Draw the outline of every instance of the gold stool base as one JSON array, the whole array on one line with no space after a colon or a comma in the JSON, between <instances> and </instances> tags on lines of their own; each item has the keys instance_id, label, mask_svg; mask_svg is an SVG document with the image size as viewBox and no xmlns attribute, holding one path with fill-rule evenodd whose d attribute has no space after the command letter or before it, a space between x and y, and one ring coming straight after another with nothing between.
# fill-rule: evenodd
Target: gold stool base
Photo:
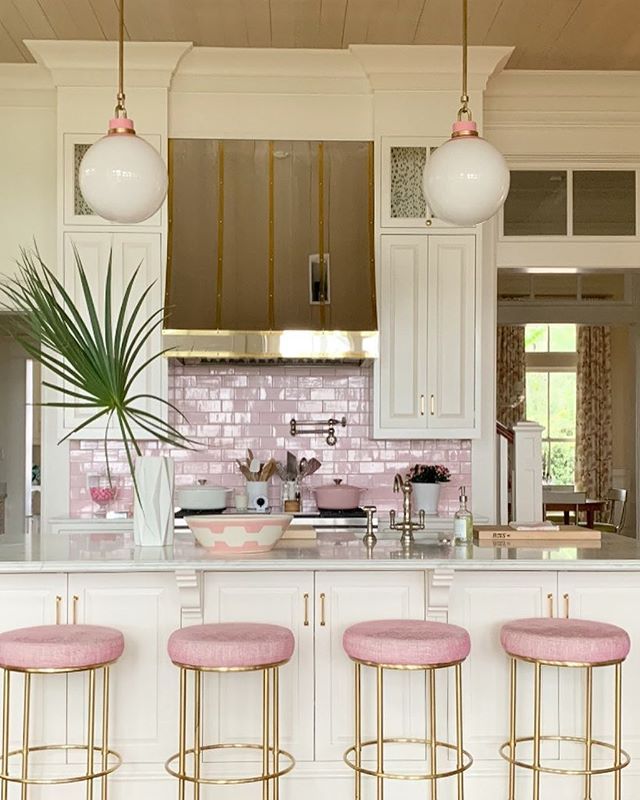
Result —
<instances>
[{"instance_id":1,"label":"gold stool base","mask_svg":"<svg viewBox=\"0 0 640 800\"><path fill-rule=\"evenodd\" d=\"M112 773L122 765L122 757L115 751L110 749L105 752L109 759L113 759L113 763L109 766L98 771L73 776L44 778L24 778L10 775L4 771L4 765L0 756L0 780L26 785L53 785L85 782L104 777ZM29 747L27 751L28 755L36 752L49 751L81 751L88 754L87 745L43 745ZM93 751L94 760L102 761L104 754L103 748L94 746ZM7 759L17 756L22 757L23 749L16 749L7 753Z\"/></svg>"},{"instance_id":2,"label":"gold stool base","mask_svg":"<svg viewBox=\"0 0 640 800\"><path fill-rule=\"evenodd\" d=\"M509 742L505 742L500 748L499 752L502 758L515 766L543 773L563 775L581 776L610 774L619 771L629 765L631 759L629 754L624 750L620 750L621 758L620 764L607 767L573 770L546 766L542 764L537 766L532 763L519 760L510 756L509 751L511 746ZM539 742L551 741L560 742L564 741L584 745L585 751L590 742L584 737L558 736L544 735L539 737ZM615 753L615 745L600 740L590 739L591 748L602 748ZM517 745L528 742L534 742L534 736L520 737L515 740L516 750L517 752Z\"/></svg>"},{"instance_id":3,"label":"gold stool base","mask_svg":"<svg viewBox=\"0 0 640 800\"><path fill-rule=\"evenodd\" d=\"M417 774L413 773L397 773L368 769L357 764L357 756L356 747L352 746L344 754L344 760L347 765L356 772L374 777L399 780L421 781L445 778L461 774L470 768L473 762L472 755L468 751L462 750L464 762L460 768L454 768L450 770ZM385 738L383 740L383 745L390 744L419 744L431 749L433 744L429 739L413 738ZM438 748L457 752L456 745L436 740L436 753ZM377 746L377 739L362 742L360 746L360 759L362 759L362 751L367 747ZM350 760L353 755L355 760Z\"/></svg>"},{"instance_id":4,"label":"gold stool base","mask_svg":"<svg viewBox=\"0 0 640 800\"><path fill-rule=\"evenodd\" d=\"M273 780L289 773L295 767L295 760L291 754L280 748L275 755L277 759L284 757L289 762L284 767L267 774L237 778L210 778L196 777L187 773L180 773L171 764L180 759L180 753L174 754L165 762L165 770L174 777L194 783L219 785L236 784L245 784ZM200 754L205 751L229 749L244 750L254 750L263 751L263 744L227 743L200 746ZM184 756L194 755L194 748L184 750ZM274 756L273 747L269 747L269 755L273 760Z\"/></svg>"}]
</instances>

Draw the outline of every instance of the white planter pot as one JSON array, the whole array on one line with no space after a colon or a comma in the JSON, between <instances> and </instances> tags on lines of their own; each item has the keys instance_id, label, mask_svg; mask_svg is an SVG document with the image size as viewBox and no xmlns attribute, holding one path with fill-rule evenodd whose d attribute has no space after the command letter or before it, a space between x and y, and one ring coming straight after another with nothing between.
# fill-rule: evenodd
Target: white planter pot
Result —
<instances>
[{"instance_id":1,"label":"white planter pot","mask_svg":"<svg viewBox=\"0 0 640 800\"><path fill-rule=\"evenodd\" d=\"M133 517L134 539L136 545L161 547L172 544L174 532L174 463L170 457L142 456L136 460L135 471L139 497L134 495L134 513Z\"/></svg>"},{"instance_id":2,"label":"white planter pot","mask_svg":"<svg viewBox=\"0 0 640 800\"><path fill-rule=\"evenodd\" d=\"M417 511L423 510L427 514L437 514L441 485L440 483L412 483L413 503L413 508Z\"/></svg>"}]
</instances>

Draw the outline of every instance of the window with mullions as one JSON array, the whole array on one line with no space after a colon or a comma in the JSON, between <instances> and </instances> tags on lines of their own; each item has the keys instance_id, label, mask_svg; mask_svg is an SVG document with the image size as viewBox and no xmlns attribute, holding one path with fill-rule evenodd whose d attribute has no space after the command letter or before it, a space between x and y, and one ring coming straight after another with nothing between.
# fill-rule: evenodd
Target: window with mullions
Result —
<instances>
[{"instance_id":1,"label":"window with mullions","mask_svg":"<svg viewBox=\"0 0 640 800\"><path fill-rule=\"evenodd\" d=\"M576 397L576 324L527 324L525 329L526 387L526 418L543 426L543 472L546 482L553 484L573 485L575 476Z\"/></svg>"}]
</instances>

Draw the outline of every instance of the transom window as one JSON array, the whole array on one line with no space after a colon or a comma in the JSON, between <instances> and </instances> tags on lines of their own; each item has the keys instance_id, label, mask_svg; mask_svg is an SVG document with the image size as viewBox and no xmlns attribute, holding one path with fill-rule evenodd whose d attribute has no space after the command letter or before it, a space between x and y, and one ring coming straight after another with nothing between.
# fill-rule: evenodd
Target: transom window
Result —
<instances>
[{"instance_id":1,"label":"transom window","mask_svg":"<svg viewBox=\"0 0 640 800\"><path fill-rule=\"evenodd\" d=\"M575 478L576 402L576 366L577 362L576 345L577 332L575 324L526 324L525 329L526 379L526 419L537 422L544 427L542 440L543 454L543 477L548 484L573 485Z\"/></svg>"}]
</instances>

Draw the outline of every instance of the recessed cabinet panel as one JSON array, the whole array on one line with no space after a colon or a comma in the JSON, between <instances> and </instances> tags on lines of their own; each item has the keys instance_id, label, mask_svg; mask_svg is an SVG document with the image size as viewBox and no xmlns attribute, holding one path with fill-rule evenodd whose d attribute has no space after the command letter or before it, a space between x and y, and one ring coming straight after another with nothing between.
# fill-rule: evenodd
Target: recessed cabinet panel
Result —
<instances>
[{"instance_id":1,"label":"recessed cabinet panel","mask_svg":"<svg viewBox=\"0 0 640 800\"><path fill-rule=\"evenodd\" d=\"M575 170L573 174L573 236L583 235L588 236L634 236L636 232L636 172L628 170L589 170L581 171Z\"/></svg>"},{"instance_id":2,"label":"recessed cabinet panel","mask_svg":"<svg viewBox=\"0 0 640 800\"><path fill-rule=\"evenodd\" d=\"M343 650L343 635L347 627L358 622L374 619L425 619L424 573L364 572L316 573L316 694L316 739L315 758L320 761L341 759L346 748L353 744L354 728L354 666ZM425 682L423 673L413 675L387 670L385 674L385 731L390 736L424 736L424 712ZM375 729L375 671L363 668L362 699L364 739L371 738ZM385 756L390 759L399 758L390 746Z\"/></svg>"},{"instance_id":3,"label":"recessed cabinet panel","mask_svg":"<svg viewBox=\"0 0 640 800\"><path fill-rule=\"evenodd\" d=\"M498 747L508 738L509 722L509 661L500 644L500 629L503 624L514 619L547 616L551 609L549 595L555 603L557 582L555 573L506 572L502 573L471 573L462 571L456 573L451 593L448 621L468 629L472 642L471 654L463 666L464 688L464 732L465 746L477 760L499 760ZM532 702L532 669L528 664L519 665L518 696L518 736L530 736L533 729ZM558 730L558 683L557 670L549 668L544 671L542 723L545 734L554 735ZM554 742L542 749L545 758L557 758L557 748Z\"/></svg>"},{"instance_id":4,"label":"recessed cabinet panel","mask_svg":"<svg viewBox=\"0 0 640 800\"><path fill-rule=\"evenodd\" d=\"M632 641L631 651L623 667L623 747L630 753L632 760L640 757L640 718L634 711L640 702L640 689L635 678L640 668L640 649L634 646L640 636L640 622L637 611L640 600L640 575L636 573L599 573L559 573L558 593L563 614L568 611L571 618L588 619L617 625L626 630ZM582 670L560 670L560 684L562 701L561 712L561 735L573 735L584 728L584 674ZM609 667L594 669L594 711L593 732L594 738L612 742L614 717L614 670ZM567 746L562 753L568 757L576 752ZM602 751L598 751L597 758L602 759Z\"/></svg>"},{"instance_id":5,"label":"recessed cabinet panel","mask_svg":"<svg viewBox=\"0 0 640 800\"><path fill-rule=\"evenodd\" d=\"M40 625L53 625L56 621L56 606L61 624L66 622L67 575L58 574L30 574L3 574L0 583L0 631ZM32 680L31 705L31 741L39 744L45 742L61 744L66 742L66 721L67 675L62 675L34 676ZM11 679L10 720L10 750L21 748L23 687L23 677L14 672ZM30 763L64 763L64 753L39 752L30 757ZM20 763L19 757L9 760L14 774Z\"/></svg>"},{"instance_id":6,"label":"recessed cabinet panel","mask_svg":"<svg viewBox=\"0 0 640 800\"><path fill-rule=\"evenodd\" d=\"M164 761L176 748L178 709L178 670L171 664L166 651L167 640L171 632L180 626L180 607L175 577L172 572L124 573L117 574L102 573L70 575L69 580L69 623L73 620L75 603L77 623L112 626L122 631L125 639L125 648L122 657L111 669L110 694L110 743L115 750L121 753L126 763L151 763ZM86 697L87 675L71 675L69 679L69 740L73 742L83 741L87 716ZM75 763L82 763L82 753L74 753L68 758ZM101 677L99 673L98 690L101 686Z\"/></svg>"},{"instance_id":7,"label":"recessed cabinet panel","mask_svg":"<svg viewBox=\"0 0 640 800\"><path fill-rule=\"evenodd\" d=\"M504 236L551 236L567 234L567 172L560 170L549 171L543 170L512 170L510 189L504 208Z\"/></svg>"},{"instance_id":8,"label":"recessed cabinet panel","mask_svg":"<svg viewBox=\"0 0 640 800\"><path fill-rule=\"evenodd\" d=\"M427 304L428 239L422 235L382 236L382 260L380 272L380 411L381 426L387 428L426 428L426 377L427 363L426 346L427 326L426 322Z\"/></svg>"},{"instance_id":9,"label":"recessed cabinet panel","mask_svg":"<svg viewBox=\"0 0 640 800\"><path fill-rule=\"evenodd\" d=\"M139 270L134 286L130 309L150 284L155 284L147 295L135 324L139 326L163 305L161 250L161 235L157 233L132 233L108 235L101 233L64 233L64 285L81 313L86 317L86 305L75 262L74 246L81 258L100 320L104 315L104 299L105 281L110 255L112 259L112 287L113 319L115 323L125 288L135 271ZM166 390L166 361L158 358L144 370L134 383L133 393L164 397ZM67 433L95 413L94 409L66 408L63 413L64 429ZM161 335L158 329L147 341L137 357L136 366L141 364L152 355L162 349ZM149 400L140 400L136 406L160 416L166 413L162 405ZM95 422L73 437L86 438L89 431L103 435L106 417ZM143 439L151 436L139 429L135 435ZM111 430L110 435L120 436L117 431Z\"/></svg>"},{"instance_id":10,"label":"recessed cabinet panel","mask_svg":"<svg viewBox=\"0 0 640 800\"><path fill-rule=\"evenodd\" d=\"M474 390L475 386L475 236L435 236L429 238L429 281L428 304L428 426L432 428L473 428L475 416Z\"/></svg>"},{"instance_id":11,"label":"recessed cabinet panel","mask_svg":"<svg viewBox=\"0 0 640 800\"><path fill-rule=\"evenodd\" d=\"M205 622L252 622L278 624L292 629L296 642L295 651L289 663L280 669L280 708L281 746L301 761L313 759L313 717L314 713L313 660L313 575L309 573L206 573L205 578ZM207 676L204 686L207 712L206 737L211 741L246 742L259 743L261 734L262 685L261 674L254 672ZM232 751L228 760L237 760Z\"/></svg>"}]
</instances>

